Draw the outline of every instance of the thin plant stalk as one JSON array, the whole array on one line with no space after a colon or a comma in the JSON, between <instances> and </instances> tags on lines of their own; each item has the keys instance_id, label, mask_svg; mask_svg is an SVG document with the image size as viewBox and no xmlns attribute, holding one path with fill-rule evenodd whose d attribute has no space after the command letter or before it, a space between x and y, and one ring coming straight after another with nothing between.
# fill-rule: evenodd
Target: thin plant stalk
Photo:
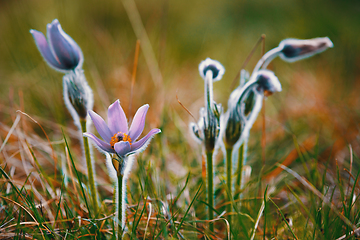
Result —
<instances>
[{"instance_id":1,"label":"thin plant stalk","mask_svg":"<svg viewBox=\"0 0 360 240\"><path fill-rule=\"evenodd\" d=\"M123 175L119 173L118 174L118 195L118 204L118 222L117 226L118 230L117 232L118 236L118 240L120 240L122 239L123 227L124 223L123 222L123 207L125 207L123 204Z\"/></svg>"},{"instance_id":2,"label":"thin plant stalk","mask_svg":"<svg viewBox=\"0 0 360 240\"><path fill-rule=\"evenodd\" d=\"M232 147L228 147L227 149L226 147L226 184L230 194L230 196L233 196L232 187L232 152L233 148ZM231 199L229 199L229 203L226 207L226 210L228 214L232 212L232 208ZM231 215L228 216L228 220L231 224Z\"/></svg>"},{"instance_id":3,"label":"thin plant stalk","mask_svg":"<svg viewBox=\"0 0 360 240\"><path fill-rule=\"evenodd\" d=\"M88 177L90 189L90 194L92 198L93 205L95 213L96 215L98 212L97 192L96 190L94 175L93 171L91 158L89 145L88 138L84 136L83 135L83 140L85 156L88 172ZM86 121L85 119L81 119L80 121L82 134L86 132Z\"/></svg>"},{"instance_id":4,"label":"thin plant stalk","mask_svg":"<svg viewBox=\"0 0 360 240\"><path fill-rule=\"evenodd\" d=\"M207 179L208 185L207 183L208 191L208 206L209 204L208 211L208 216L209 220L212 220L214 218L214 214L213 212L214 206L213 179L213 152L208 152L206 153L207 161ZM209 228L213 233L214 229L214 226L212 222L210 222L209 224Z\"/></svg>"},{"instance_id":5,"label":"thin plant stalk","mask_svg":"<svg viewBox=\"0 0 360 240\"><path fill-rule=\"evenodd\" d=\"M238 158L237 175L235 185L235 190L236 196L235 194L235 199L238 199L240 195L241 185L242 175L242 171L244 163L244 158L245 158L244 154L244 150L245 140L244 142L240 147L238 153Z\"/></svg>"}]
</instances>

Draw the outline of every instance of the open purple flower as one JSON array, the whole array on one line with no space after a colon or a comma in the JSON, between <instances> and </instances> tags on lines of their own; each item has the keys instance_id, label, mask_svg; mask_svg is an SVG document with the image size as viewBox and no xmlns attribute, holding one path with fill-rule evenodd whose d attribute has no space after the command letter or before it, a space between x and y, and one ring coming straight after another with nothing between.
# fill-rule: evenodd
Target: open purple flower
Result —
<instances>
[{"instance_id":1,"label":"open purple flower","mask_svg":"<svg viewBox=\"0 0 360 240\"><path fill-rule=\"evenodd\" d=\"M63 31L59 22L57 19L54 19L52 23L47 25L47 40L44 34L36 30L30 30L30 32L33 36L36 44L41 54L48 64L50 66L56 70L63 72L74 70L76 68L81 68L83 61L83 55L81 49L73 39Z\"/></svg>"},{"instance_id":2,"label":"open purple flower","mask_svg":"<svg viewBox=\"0 0 360 240\"><path fill-rule=\"evenodd\" d=\"M84 133L83 135L92 139L99 148L105 152L117 154L120 157L125 157L134 153L139 152L145 148L147 144L154 135L162 131L159 129L153 129L144 137L137 141L144 129L146 113L150 105L146 104L139 108L135 115L130 128L128 126L126 116L120 104L119 99L109 106L108 111L108 124L97 114L93 111L89 111L89 114L98 132L104 141L101 140L91 133Z\"/></svg>"}]
</instances>

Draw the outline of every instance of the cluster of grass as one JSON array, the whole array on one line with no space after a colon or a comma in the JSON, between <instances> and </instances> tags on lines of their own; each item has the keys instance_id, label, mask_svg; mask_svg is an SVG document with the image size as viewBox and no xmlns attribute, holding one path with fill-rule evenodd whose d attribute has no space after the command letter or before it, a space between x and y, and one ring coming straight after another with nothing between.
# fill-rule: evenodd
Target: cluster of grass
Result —
<instances>
[{"instance_id":1,"label":"cluster of grass","mask_svg":"<svg viewBox=\"0 0 360 240\"><path fill-rule=\"evenodd\" d=\"M144 1L136 1L162 74L162 83L158 85L152 81L151 64L146 62L146 51L141 51L134 97L130 100L131 73L137 37L122 2L68 1L0 1L0 52L0 239L112 239L116 230L114 222L113 186L104 163L106 157L94 151L99 198L101 205L99 213L95 215L90 199L85 165L78 133L62 101L61 76L51 70L43 63L28 31L32 28L45 31L45 24L58 17L64 28L80 45L85 55L85 73L95 95L95 111L102 113L113 100L119 98L128 116L132 116L135 108L144 103L150 103L147 127L159 127L163 132L155 137L145 152L137 156L135 165L128 182L127 234L124 239L226 239L229 234L234 239L357 239L355 231L359 227L360 187L358 183L360 145L358 123L360 119L358 90L359 85L357 32L360 23L356 17L358 4L345 1L341 4L335 1L296 1L291 7L287 1L280 1L275 5L261 1L223 4L200 1L185 1L181 4L160 0L151 4ZM293 65L272 63L283 86L283 92L273 96L265 103L265 117L259 117L252 130L244 188L239 193L242 200L231 203L235 206L233 213L224 212L229 204L225 181L223 156L219 153L215 161L215 232L210 232L208 227L206 194L201 149L189 136L188 123L192 120L176 101L175 94L194 114L203 103L202 81L197 72L197 64L208 56L220 60L227 69L223 81L214 85L219 101L225 103L234 77L261 33L267 34L266 45L269 50L285 37L309 38L319 36L330 36L336 47L325 54ZM234 217L231 223L225 221L230 213ZM254 57L248 65L254 65ZM261 131L264 123L267 131Z\"/></svg>"},{"instance_id":2,"label":"cluster of grass","mask_svg":"<svg viewBox=\"0 0 360 240\"><path fill-rule=\"evenodd\" d=\"M293 149L289 154L272 165L266 164L258 171L254 167L251 175L245 176L248 180L241 192L241 202L233 202L234 212L223 214L227 205L227 193L224 181L223 162L218 160L216 168L217 176L215 194L215 232L209 232L206 217L206 200L202 172L201 160L184 146L173 149L174 143L187 145L188 139L184 136L181 128L173 129L165 123L169 116L164 114L162 128L164 133L173 131L171 138L163 134L150 145L148 151L138 156L137 165L129 180L128 193L127 224L128 230L125 239L195 239L199 238L212 239L226 239L229 233L236 239L355 239L359 220L359 199L358 173L355 169L357 158L349 147L350 154L349 165L343 169L320 160L324 152L320 145L319 136L310 138L301 143L294 139L292 144ZM1 145L2 163L0 168L1 178L1 216L0 238L31 239L73 239L77 238L106 239L114 238L114 220L113 190L100 154L96 163L98 187L101 201L100 213L95 215L88 196L86 169L81 152L77 147L78 143L71 135L71 129L64 128L64 135L58 142L46 138L46 131L41 134L34 131L38 126L33 120L19 112L12 127L1 126L4 137ZM175 170L169 172L168 165L176 164L176 156L171 156L174 150L188 162L189 173L184 166L174 165ZM233 216L231 226L226 220L228 214Z\"/></svg>"}]
</instances>

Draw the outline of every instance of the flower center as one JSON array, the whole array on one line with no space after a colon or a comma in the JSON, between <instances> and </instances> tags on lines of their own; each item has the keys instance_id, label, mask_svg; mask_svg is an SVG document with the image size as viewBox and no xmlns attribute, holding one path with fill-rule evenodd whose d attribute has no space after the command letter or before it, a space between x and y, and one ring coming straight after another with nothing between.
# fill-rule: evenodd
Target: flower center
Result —
<instances>
[{"instance_id":1,"label":"flower center","mask_svg":"<svg viewBox=\"0 0 360 240\"><path fill-rule=\"evenodd\" d=\"M112 138L111 139L110 144L113 149L114 149L115 142L116 143L122 141L126 141L130 143L131 146L132 142L131 138L126 134L121 132L117 132L119 133L114 134Z\"/></svg>"}]
</instances>

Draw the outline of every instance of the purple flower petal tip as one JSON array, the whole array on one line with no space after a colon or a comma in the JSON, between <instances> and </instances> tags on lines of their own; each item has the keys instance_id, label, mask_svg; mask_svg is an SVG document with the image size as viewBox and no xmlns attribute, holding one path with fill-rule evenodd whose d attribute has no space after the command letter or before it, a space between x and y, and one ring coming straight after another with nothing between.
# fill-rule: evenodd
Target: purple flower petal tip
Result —
<instances>
[{"instance_id":1,"label":"purple flower petal tip","mask_svg":"<svg viewBox=\"0 0 360 240\"><path fill-rule=\"evenodd\" d=\"M98 147L102 150L106 152L115 153L115 152L112 148L110 144L105 142L101 140L91 133L86 133L88 132L82 134L84 135L82 136L90 138L96 145Z\"/></svg>"},{"instance_id":2,"label":"purple flower petal tip","mask_svg":"<svg viewBox=\"0 0 360 240\"><path fill-rule=\"evenodd\" d=\"M109 106L108 111L108 121L109 129L113 132L115 133L120 132L127 133L128 129L127 119L125 114L120 104L120 101L118 100Z\"/></svg>"},{"instance_id":3,"label":"purple flower petal tip","mask_svg":"<svg viewBox=\"0 0 360 240\"><path fill-rule=\"evenodd\" d=\"M34 30L30 30L30 32L33 36L38 49L45 60L47 64L56 70L63 72L64 71L69 71L73 70L82 66L83 60L83 56L82 52L80 48L72 38L63 31L59 22L57 19L54 19L51 24L47 24L47 40L41 32Z\"/></svg>"},{"instance_id":4,"label":"purple flower petal tip","mask_svg":"<svg viewBox=\"0 0 360 240\"><path fill-rule=\"evenodd\" d=\"M129 130L129 134L130 138L134 141L138 140L137 139L141 134L144 128L145 124L145 120L146 116L149 106L150 105L146 104L144 105L138 109L135 115Z\"/></svg>"}]
</instances>

